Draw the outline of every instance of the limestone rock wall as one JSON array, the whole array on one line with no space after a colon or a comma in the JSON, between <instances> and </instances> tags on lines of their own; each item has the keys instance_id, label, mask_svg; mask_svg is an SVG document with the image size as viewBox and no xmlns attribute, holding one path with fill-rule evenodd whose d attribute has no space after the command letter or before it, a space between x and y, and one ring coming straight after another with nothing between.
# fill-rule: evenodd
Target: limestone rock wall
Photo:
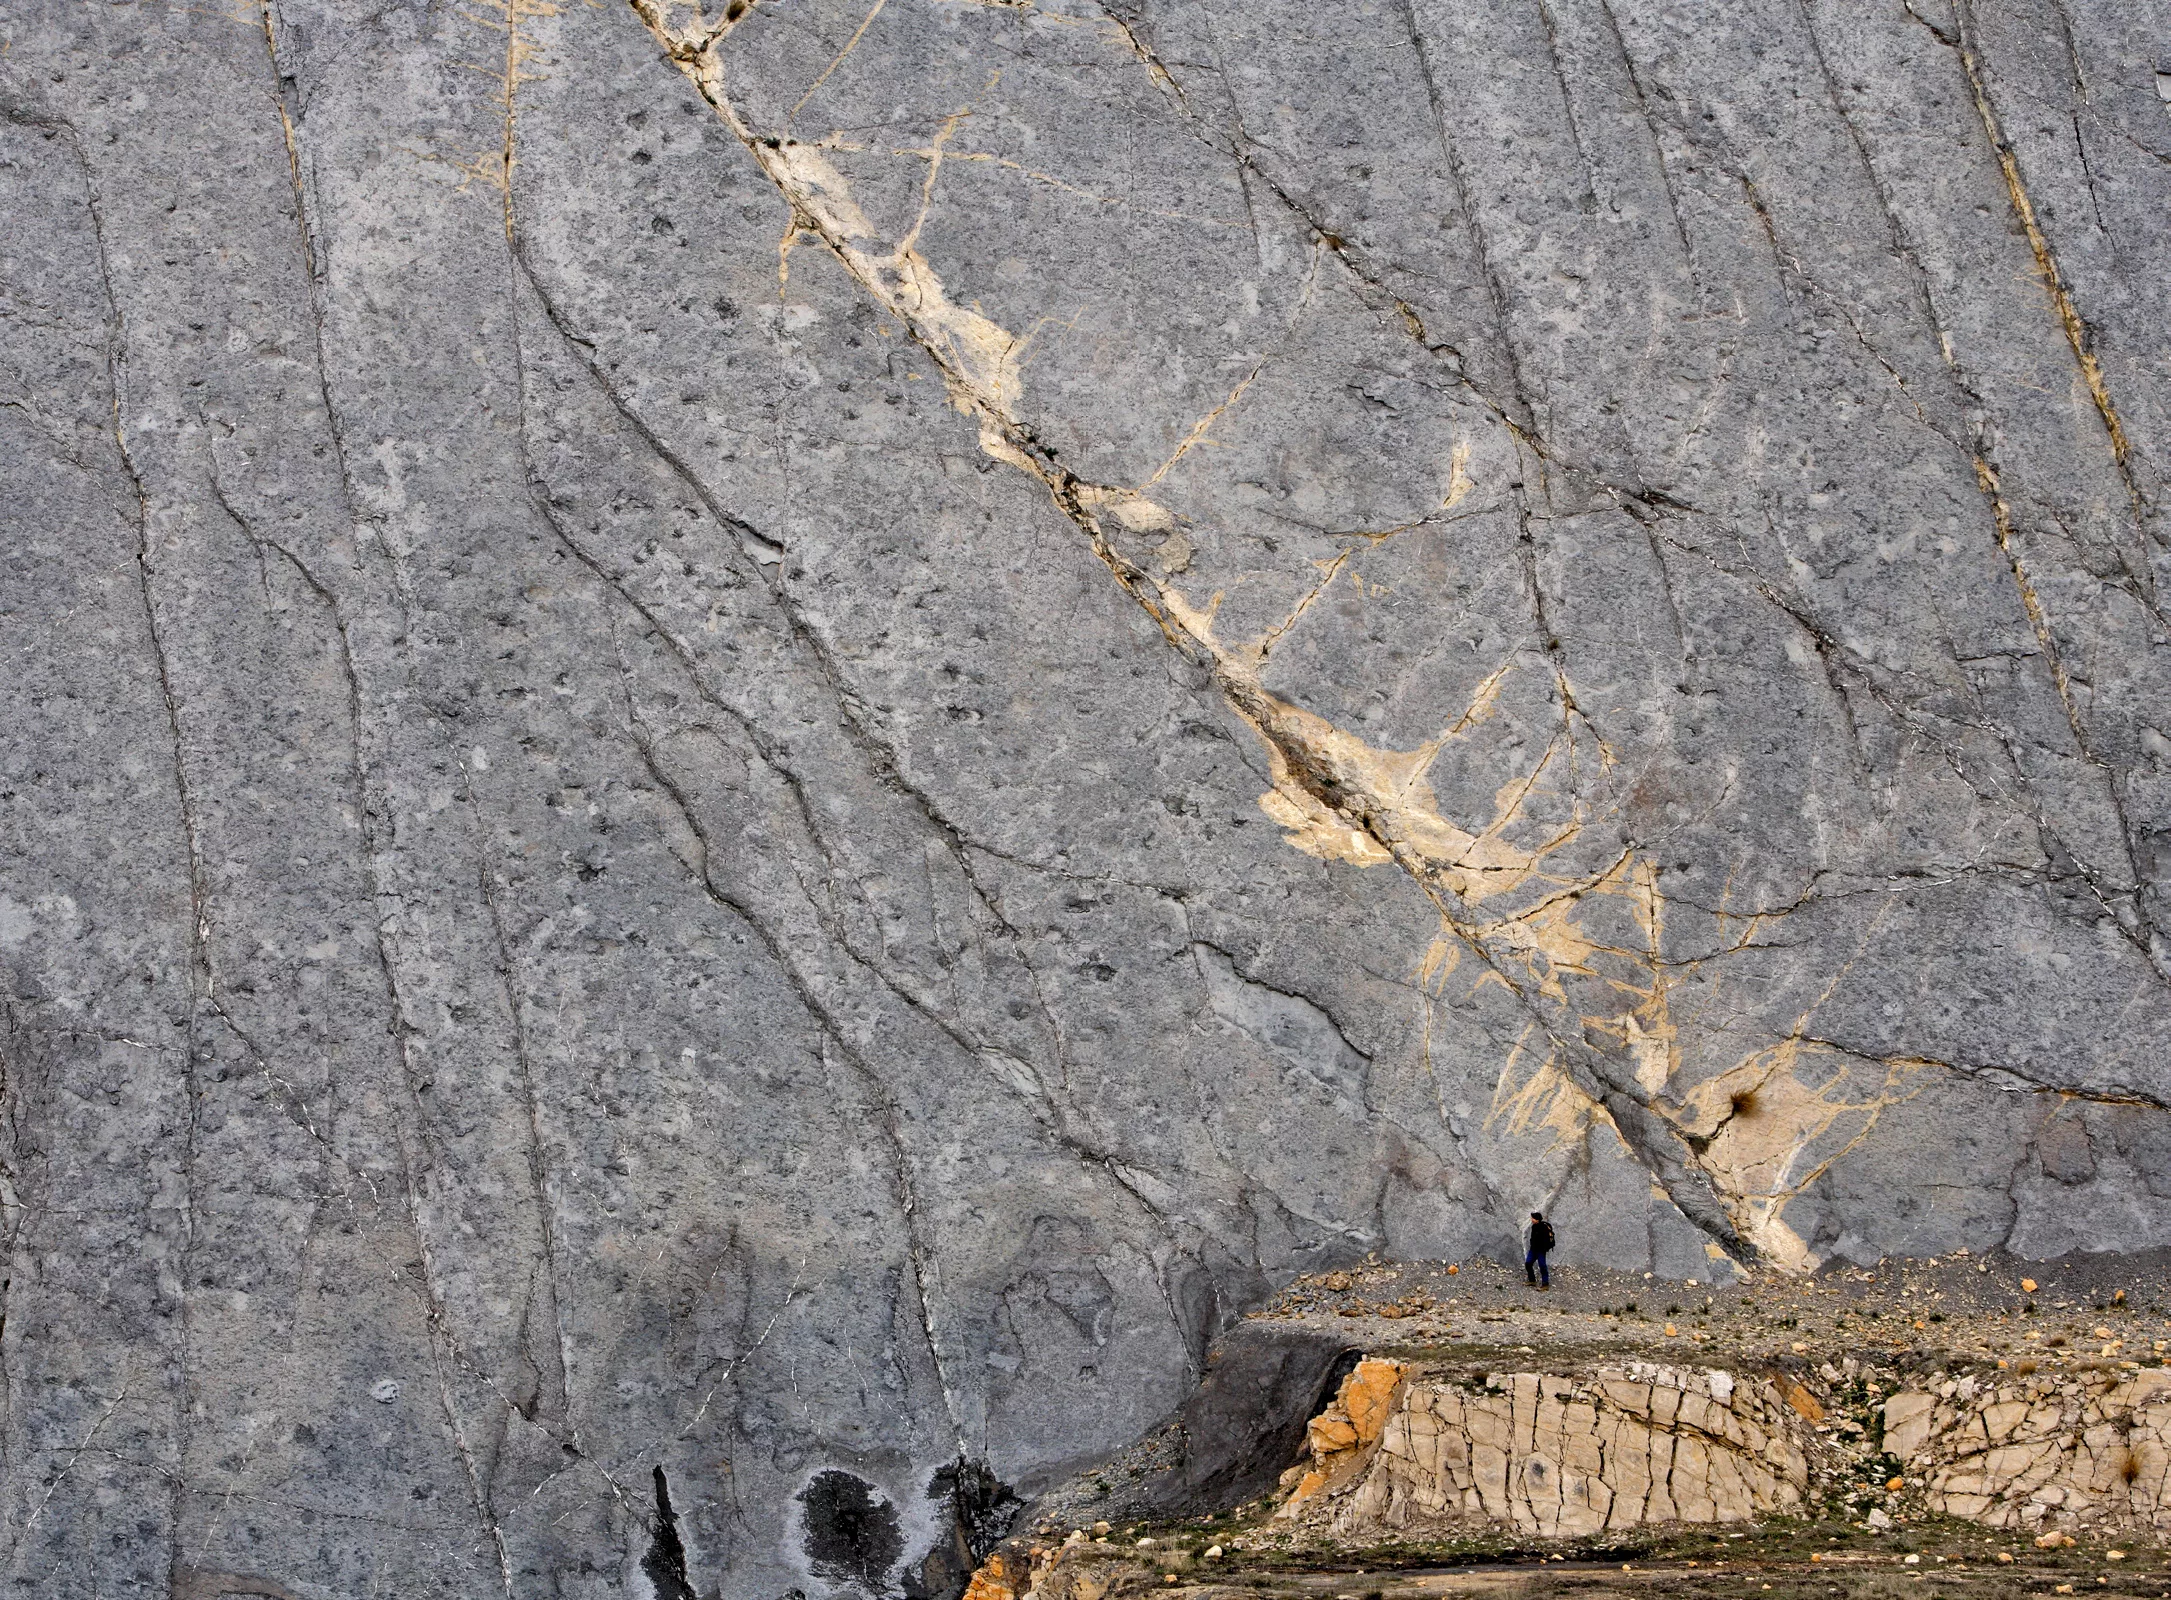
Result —
<instances>
[{"instance_id":1,"label":"limestone rock wall","mask_svg":"<svg viewBox=\"0 0 2171 1600\"><path fill-rule=\"evenodd\" d=\"M1455 1522L1489 1522L1544 1536L1581 1536L1657 1522L1733 1522L1801 1506L1810 1479L1803 1420L1770 1381L1723 1372L1641 1366L1579 1378L1526 1373L1496 1375L1479 1388L1423 1379L1406 1384L1360 1479L1335 1510L1332 1524L1339 1534L1408 1534Z\"/></svg>"},{"instance_id":2,"label":"limestone rock wall","mask_svg":"<svg viewBox=\"0 0 2171 1600\"><path fill-rule=\"evenodd\" d=\"M0 1583L43 1600L159 1594L209 1573L292 1594L877 1596L950 1589L1004 1507L1136 1437L1193 1390L1215 1332L1295 1273L1505 1250L1533 1205L1553 1216L1562 1256L1670 1276L1998 1245L2027 1256L2171 1242L2171 687L2163 465L2171 428L2171 125L2153 0L1407 0L1370 8L1259 0L10 0L0 70Z\"/></svg>"},{"instance_id":3,"label":"limestone rock wall","mask_svg":"<svg viewBox=\"0 0 2171 1600\"><path fill-rule=\"evenodd\" d=\"M1884 1402L1884 1448L1923 1480L1931 1509L1998 1527L2044 1528L2076 1524L2171 1528L2171 1371L2147 1370L1949 1380L1934 1391L1902 1391Z\"/></svg>"}]
</instances>

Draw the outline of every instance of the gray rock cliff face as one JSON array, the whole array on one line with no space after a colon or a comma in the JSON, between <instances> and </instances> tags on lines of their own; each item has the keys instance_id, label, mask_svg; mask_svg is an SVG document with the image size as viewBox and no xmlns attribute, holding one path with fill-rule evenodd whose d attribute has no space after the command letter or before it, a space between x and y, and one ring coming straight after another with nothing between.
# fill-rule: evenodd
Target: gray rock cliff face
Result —
<instances>
[{"instance_id":1,"label":"gray rock cliff face","mask_svg":"<svg viewBox=\"0 0 2171 1600\"><path fill-rule=\"evenodd\" d=\"M2171 39L2140 0L1391 1L1325 8L1259 0L820 0L117 4L16 0L0 58L0 998L6 1263L0 1540L12 1595L688 1595L945 1592L1004 1505L1134 1436L1190 1393L1212 1335L1292 1273L1365 1256L1496 1253L1544 1205L1569 1259L1683 1276L1999 1246L2031 1256L2171 1243L2171 690L2163 465L2171 430Z\"/></svg>"}]
</instances>

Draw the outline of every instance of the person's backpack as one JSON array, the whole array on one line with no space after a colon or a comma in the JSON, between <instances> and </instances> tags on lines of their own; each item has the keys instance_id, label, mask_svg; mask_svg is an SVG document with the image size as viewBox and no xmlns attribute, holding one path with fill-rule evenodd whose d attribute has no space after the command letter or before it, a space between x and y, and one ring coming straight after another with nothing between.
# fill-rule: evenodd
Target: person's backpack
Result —
<instances>
[{"instance_id":1,"label":"person's backpack","mask_svg":"<svg viewBox=\"0 0 2171 1600\"><path fill-rule=\"evenodd\" d=\"M1536 1253L1547 1253L1553 1248L1555 1241L1554 1232L1549 1222L1540 1221L1533 1227L1532 1248Z\"/></svg>"}]
</instances>

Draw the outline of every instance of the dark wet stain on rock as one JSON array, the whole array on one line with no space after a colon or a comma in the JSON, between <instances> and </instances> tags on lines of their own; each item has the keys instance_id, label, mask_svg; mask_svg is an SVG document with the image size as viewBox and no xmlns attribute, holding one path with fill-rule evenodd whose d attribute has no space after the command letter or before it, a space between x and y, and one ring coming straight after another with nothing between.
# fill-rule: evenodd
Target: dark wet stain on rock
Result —
<instances>
[{"instance_id":1,"label":"dark wet stain on rock","mask_svg":"<svg viewBox=\"0 0 2171 1600\"><path fill-rule=\"evenodd\" d=\"M653 1470L655 1505L651 1545L642 1562L642 1570L649 1579L658 1600L698 1600L687 1575L685 1549L671 1501L667 1477L659 1464Z\"/></svg>"},{"instance_id":2,"label":"dark wet stain on rock","mask_svg":"<svg viewBox=\"0 0 2171 1600\"><path fill-rule=\"evenodd\" d=\"M957 1600L968 1584L971 1573L1008 1532L1022 1504L1016 1495L982 1463L962 1459L938 1469L927 1484L927 1498L948 1513L938 1518L938 1536L930 1550L904 1577L904 1592L912 1600Z\"/></svg>"},{"instance_id":3,"label":"dark wet stain on rock","mask_svg":"<svg viewBox=\"0 0 2171 1600\"><path fill-rule=\"evenodd\" d=\"M855 1583L880 1593L903 1553L903 1538L897 1510L866 1481L843 1469L827 1469L815 1475L798 1496L804 1512L804 1548L815 1575L834 1580Z\"/></svg>"}]
</instances>

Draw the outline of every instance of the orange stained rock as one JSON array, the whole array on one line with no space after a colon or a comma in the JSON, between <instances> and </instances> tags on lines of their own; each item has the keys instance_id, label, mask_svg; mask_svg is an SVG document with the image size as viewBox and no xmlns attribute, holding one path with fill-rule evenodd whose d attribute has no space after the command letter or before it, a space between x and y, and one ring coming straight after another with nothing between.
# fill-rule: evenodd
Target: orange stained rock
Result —
<instances>
[{"instance_id":1,"label":"orange stained rock","mask_svg":"<svg viewBox=\"0 0 2171 1600\"><path fill-rule=\"evenodd\" d=\"M1311 1420L1306 1427L1309 1446L1316 1458L1323 1458L1355 1447L1359 1441L1357 1430L1347 1418L1337 1414L1337 1408L1332 1408Z\"/></svg>"},{"instance_id":2,"label":"orange stained rock","mask_svg":"<svg viewBox=\"0 0 2171 1600\"><path fill-rule=\"evenodd\" d=\"M1824 1409L1813 1393L1803 1385L1796 1383L1787 1388L1786 1398L1789 1406L1810 1423L1822 1422L1825 1414Z\"/></svg>"},{"instance_id":3,"label":"orange stained rock","mask_svg":"<svg viewBox=\"0 0 2171 1600\"><path fill-rule=\"evenodd\" d=\"M1368 1357L1361 1361L1341 1386L1338 1398L1354 1430L1353 1444L1369 1444L1378 1438L1388 1419L1395 1393L1408 1369L1402 1362Z\"/></svg>"},{"instance_id":4,"label":"orange stained rock","mask_svg":"<svg viewBox=\"0 0 2171 1600\"><path fill-rule=\"evenodd\" d=\"M1403 1363L1379 1358L1363 1358L1339 1387L1335 1399L1307 1424L1307 1440L1313 1463L1290 1492L1279 1514L1284 1515L1325 1486L1343 1469L1363 1459L1360 1452L1380 1439L1407 1368Z\"/></svg>"},{"instance_id":5,"label":"orange stained rock","mask_svg":"<svg viewBox=\"0 0 2171 1600\"><path fill-rule=\"evenodd\" d=\"M1306 1472L1291 1492L1284 1508L1294 1507L1318 1491L1328 1481L1325 1471L1315 1468Z\"/></svg>"},{"instance_id":6,"label":"orange stained rock","mask_svg":"<svg viewBox=\"0 0 2171 1600\"><path fill-rule=\"evenodd\" d=\"M1017 1591L1009 1576L1007 1563L1003 1554L999 1552L990 1556L984 1565L973 1573L962 1600L1016 1600Z\"/></svg>"}]
</instances>

